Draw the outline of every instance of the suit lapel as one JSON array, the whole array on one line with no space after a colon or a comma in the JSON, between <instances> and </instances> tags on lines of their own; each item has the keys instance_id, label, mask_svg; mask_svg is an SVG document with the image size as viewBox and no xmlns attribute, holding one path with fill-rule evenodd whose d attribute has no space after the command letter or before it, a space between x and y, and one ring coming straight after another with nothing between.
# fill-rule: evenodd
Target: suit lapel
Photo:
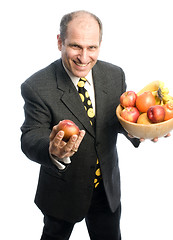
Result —
<instances>
[{"instance_id":1,"label":"suit lapel","mask_svg":"<svg viewBox=\"0 0 173 240\"><path fill-rule=\"evenodd\" d=\"M96 64L93 69L93 75L95 91L96 110L96 130L103 124L101 124L104 120L104 113L106 112L106 108L107 88L106 80L104 79L107 79L106 74L107 73L101 72L103 71L99 68L98 64Z\"/></svg>"},{"instance_id":2,"label":"suit lapel","mask_svg":"<svg viewBox=\"0 0 173 240\"><path fill-rule=\"evenodd\" d=\"M61 62L61 64L56 65L55 71L56 71L57 82L57 86L60 91L62 91L62 93L61 100L64 104L82 124L88 132L95 137L95 135L94 130L90 124L90 122L85 110L83 104L77 91L74 85L66 72L63 67Z\"/></svg>"}]
</instances>

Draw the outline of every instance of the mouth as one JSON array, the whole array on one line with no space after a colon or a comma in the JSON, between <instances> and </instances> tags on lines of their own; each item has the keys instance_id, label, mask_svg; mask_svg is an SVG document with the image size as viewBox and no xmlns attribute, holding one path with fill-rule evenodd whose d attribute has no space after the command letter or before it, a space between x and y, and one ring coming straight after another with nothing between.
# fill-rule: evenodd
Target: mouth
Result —
<instances>
[{"instance_id":1,"label":"mouth","mask_svg":"<svg viewBox=\"0 0 173 240\"><path fill-rule=\"evenodd\" d=\"M85 67L90 63L84 63L86 64L79 63L75 61L73 61L77 66L81 67Z\"/></svg>"}]
</instances>

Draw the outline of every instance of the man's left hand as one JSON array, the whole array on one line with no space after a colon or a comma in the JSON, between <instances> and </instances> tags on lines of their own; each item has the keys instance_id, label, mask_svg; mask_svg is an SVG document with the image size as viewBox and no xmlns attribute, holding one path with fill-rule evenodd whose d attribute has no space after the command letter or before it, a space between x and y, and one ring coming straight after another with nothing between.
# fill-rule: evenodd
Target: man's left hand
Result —
<instances>
[{"instance_id":1,"label":"man's left hand","mask_svg":"<svg viewBox=\"0 0 173 240\"><path fill-rule=\"evenodd\" d=\"M157 138L155 138L150 141L154 142L158 142L159 138L155 137ZM171 136L171 133L168 133L168 134L164 136L166 138ZM144 142L146 140L144 138L140 138L140 142ZM127 135L131 138L133 138L135 137L129 134Z\"/></svg>"},{"instance_id":2,"label":"man's left hand","mask_svg":"<svg viewBox=\"0 0 173 240\"><path fill-rule=\"evenodd\" d=\"M150 141L154 142L158 142L159 138L155 137L157 138L155 138ZM166 138L171 136L171 134L169 132L168 134L164 136ZM142 142L146 140L144 138L140 138L140 142Z\"/></svg>"}]
</instances>

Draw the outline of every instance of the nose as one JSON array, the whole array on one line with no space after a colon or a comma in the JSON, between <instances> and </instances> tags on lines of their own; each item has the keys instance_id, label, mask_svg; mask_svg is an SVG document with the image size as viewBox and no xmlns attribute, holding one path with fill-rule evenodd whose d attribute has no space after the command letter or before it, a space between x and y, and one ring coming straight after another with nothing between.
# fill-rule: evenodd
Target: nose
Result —
<instances>
[{"instance_id":1,"label":"nose","mask_svg":"<svg viewBox=\"0 0 173 240\"><path fill-rule=\"evenodd\" d=\"M87 63L88 57L88 53L87 49L81 49L80 54L78 56L78 60L79 58L80 62L84 64L85 63Z\"/></svg>"}]
</instances>

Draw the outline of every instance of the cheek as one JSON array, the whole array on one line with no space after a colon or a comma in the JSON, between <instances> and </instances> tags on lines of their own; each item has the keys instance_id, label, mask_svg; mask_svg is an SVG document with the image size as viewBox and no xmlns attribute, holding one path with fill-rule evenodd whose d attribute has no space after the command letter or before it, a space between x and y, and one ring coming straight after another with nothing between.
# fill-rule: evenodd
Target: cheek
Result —
<instances>
[{"instance_id":1,"label":"cheek","mask_svg":"<svg viewBox=\"0 0 173 240\"><path fill-rule=\"evenodd\" d=\"M68 61L69 63L69 58L70 58L67 51L66 51L62 49L61 54L62 60L67 63Z\"/></svg>"},{"instance_id":2,"label":"cheek","mask_svg":"<svg viewBox=\"0 0 173 240\"><path fill-rule=\"evenodd\" d=\"M89 56L91 57L93 61L97 61L99 53L99 51L97 51L93 53Z\"/></svg>"},{"instance_id":3,"label":"cheek","mask_svg":"<svg viewBox=\"0 0 173 240\"><path fill-rule=\"evenodd\" d=\"M62 52L62 56L63 60L64 60L69 63L73 61L74 58L75 60L75 55L73 51L68 51L66 50Z\"/></svg>"}]
</instances>

